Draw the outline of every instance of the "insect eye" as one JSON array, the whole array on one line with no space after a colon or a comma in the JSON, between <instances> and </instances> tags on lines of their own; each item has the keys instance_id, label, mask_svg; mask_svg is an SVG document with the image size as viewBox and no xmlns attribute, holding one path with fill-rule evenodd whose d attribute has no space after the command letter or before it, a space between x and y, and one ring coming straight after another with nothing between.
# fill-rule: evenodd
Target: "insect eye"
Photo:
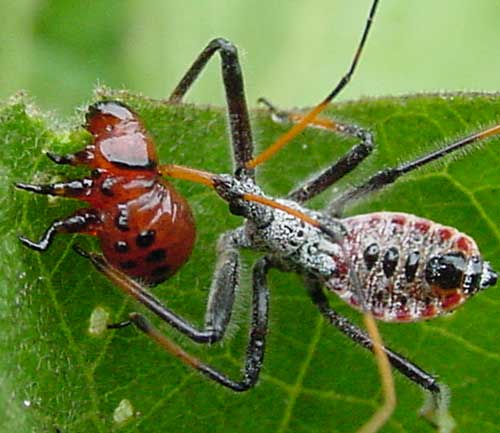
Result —
<instances>
[{"instance_id":1,"label":"insect eye","mask_svg":"<svg viewBox=\"0 0 500 433\"><path fill-rule=\"evenodd\" d=\"M432 257L427 263L425 271L425 278L429 284L437 286L441 289L455 289L461 286L466 268L466 260L464 255L460 252L454 252L446 254Z\"/></svg>"}]
</instances>

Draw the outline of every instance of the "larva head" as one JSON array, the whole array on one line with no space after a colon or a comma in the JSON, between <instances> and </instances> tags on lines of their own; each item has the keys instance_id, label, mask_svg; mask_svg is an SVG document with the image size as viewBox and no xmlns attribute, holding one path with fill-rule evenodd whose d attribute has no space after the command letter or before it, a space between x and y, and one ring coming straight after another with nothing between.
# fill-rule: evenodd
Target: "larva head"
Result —
<instances>
[{"instance_id":1,"label":"larva head","mask_svg":"<svg viewBox=\"0 0 500 433\"><path fill-rule=\"evenodd\" d=\"M93 151L94 160L90 163L93 167L114 170L120 169L133 170L154 170L157 163L157 157L154 145L138 117L129 107L119 101L100 101L90 106L86 115L86 129L94 136Z\"/></svg>"}]
</instances>

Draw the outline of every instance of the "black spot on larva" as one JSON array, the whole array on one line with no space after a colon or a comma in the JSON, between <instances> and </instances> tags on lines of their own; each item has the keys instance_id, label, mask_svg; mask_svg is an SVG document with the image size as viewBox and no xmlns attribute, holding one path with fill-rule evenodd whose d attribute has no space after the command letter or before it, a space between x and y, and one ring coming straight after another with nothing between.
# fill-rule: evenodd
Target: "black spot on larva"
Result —
<instances>
[{"instance_id":1,"label":"black spot on larva","mask_svg":"<svg viewBox=\"0 0 500 433\"><path fill-rule=\"evenodd\" d=\"M136 238L136 243L138 247L142 248L146 248L150 246L154 243L156 234L155 230L145 230L140 233Z\"/></svg>"},{"instance_id":2,"label":"black spot on larva","mask_svg":"<svg viewBox=\"0 0 500 433\"><path fill-rule=\"evenodd\" d=\"M379 246L375 243L371 243L365 250L363 254L366 266L368 270L371 270L376 263L379 257L380 251Z\"/></svg>"},{"instance_id":3,"label":"black spot on larva","mask_svg":"<svg viewBox=\"0 0 500 433\"><path fill-rule=\"evenodd\" d=\"M114 195L113 188L113 187L116 182L116 180L111 177L107 177L102 183L100 188L102 193L107 196L111 197Z\"/></svg>"},{"instance_id":4,"label":"black spot on larva","mask_svg":"<svg viewBox=\"0 0 500 433\"><path fill-rule=\"evenodd\" d=\"M148 262L158 262L163 261L166 257L166 250L164 249L156 249L152 251L147 255L146 260Z\"/></svg>"},{"instance_id":5,"label":"black spot on larva","mask_svg":"<svg viewBox=\"0 0 500 433\"><path fill-rule=\"evenodd\" d=\"M121 253L125 253L129 251L129 247L127 242L125 241L118 241L114 244L114 248L116 252Z\"/></svg>"},{"instance_id":6,"label":"black spot on larva","mask_svg":"<svg viewBox=\"0 0 500 433\"><path fill-rule=\"evenodd\" d=\"M427 263L425 271L425 277L428 283L432 285L435 285L442 289L455 289L461 286L466 266L466 259L462 252L452 252L447 254L432 257Z\"/></svg>"},{"instance_id":7,"label":"black spot on larva","mask_svg":"<svg viewBox=\"0 0 500 433\"><path fill-rule=\"evenodd\" d=\"M160 282L168 277L170 273L170 267L165 265L154 269L151 274L151 279L154 281Z\"/></svg>"},{"instance_id":8,"label":"black spot on larva","mask_svg":"<svg viewBox=\"0 0 500 433\"><path fill-rule=\"evenodd\" d=\"M414 251L408 255L405 265L405 275L406 279L408 282L412 282L414 280L418 266L420 257L420 253L418 251Z\"/></svg>"},{"instance_id":9,"label":"black spot on larva","mask_svg":"<svg viewBox=\"0 0 500 433\"><path fill-rule=\"evenodd\" d=\"M399 258L399 251L394 247L390 247L384 255L383 260L383 270L386 277L391 277L395 271Z\"/></svg>"},{"instance_id":10,"label":"black spot on larva","mask_svg":"<svg viewBox=\"0 0 500 433\"><path fill-rule=\"evenodd\" d=\"M136 267L137 266L137 262L133 261L134 260L130 260L128 261L122 262L118 265L123 269L131 269Z\"/></svg>"},{"instance_id":11,"label":"black spot on larva","mask_svg":"<svg viewBox=\"0 0 500 433\"><path fill-rule=\"evenodd\" d=\"M115 219L115 224L118 229L122 231L127 231L129 230L128 221L128 209L125 205L122 204L118 205L118 213Z\"/></svg>"}]
</instances>

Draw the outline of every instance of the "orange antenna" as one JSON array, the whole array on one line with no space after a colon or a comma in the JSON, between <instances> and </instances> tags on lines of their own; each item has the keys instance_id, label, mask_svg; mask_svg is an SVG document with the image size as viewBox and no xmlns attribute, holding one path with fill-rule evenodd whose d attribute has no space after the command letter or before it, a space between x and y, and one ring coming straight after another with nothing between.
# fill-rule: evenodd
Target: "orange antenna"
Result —
<instances>
[{"instance_id":1,"label":"orange antenna","mask_svg":"<svg viewBox=\"0 0 500 433\"><path fill-rule=\"evenodd\" d=\"M274 143L254 158L248 161L245 166L249 169L253 169L258 165L268 160L295 137L303 131L328 105L343 89L350 80L355 70L359 60L375 15L376 10L379 0L375 0L372 5L366 23L361 39L356 51L350 67L348 71L324 100L302 117L300 121L289 130L278 138Z\"/></svg>"}]
</instances>

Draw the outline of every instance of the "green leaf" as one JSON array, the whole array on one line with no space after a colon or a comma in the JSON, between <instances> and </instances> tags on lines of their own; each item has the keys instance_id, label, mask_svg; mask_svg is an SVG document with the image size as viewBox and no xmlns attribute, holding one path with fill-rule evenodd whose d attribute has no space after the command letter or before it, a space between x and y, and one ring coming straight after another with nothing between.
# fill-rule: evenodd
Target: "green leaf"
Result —
<instances>
[{"instance_id":1,"label":"green leaf","mask_svg":"<svg viewBox=\"0 0 500 433\"><path fill-rule=\"evenodd\" d=\"M0 303L1 335L0 402L5 411L0 420L0 432L54 432L56 427L63 433L118 432L267 432L355 432L381 403L379 378L372 356L326 325L307 296L297 275L271 272L271 321L266 360L258 387L238 395L212 383L186 367L131 328L94 335L89 332L91 314L99 306L115 321L123 320L128 312L142 309L124 296L69 247L73 241L98 251L95 239L60 235L44 255L23 248L15 236L21 233L36 240L52 220L66 216L82 204L68 199L49 199L12 188L15 181L42 183L81 176L84 171L54 165L43 155L44 151L69 152L81 148L90 137L80 129L82 111L66 125L38 112L21 97L5 103L0 112L0 148L2 248L2 278ZM438 377L452 389L451 411L458 424L456 432L498 432L499 346L497 341L499 293L495 288L479 295L454 315L424 323L379 325L386 343ZM499 269L500 214L497 199L500 189L498 138L461 158L452 157L397 182L394 186L349 210L350 214L388 209L414 213L458 228L476 238L486 259ZM320 208L333 193L383 167L417 156L498 121L500 95L473 95L438 95L377 99L341 104L330 110L332 116L370 128L376 135L376 151L357 171L312 203ZM140 113L156 141L162 162L178 163L216 172L230 172L231 166L225 111L219 108L171 105L121 93L110 93L112 97L124 100ZM175 181L176 185L193 206L199 232L196 248L188 264L170 280L153 290L172 308L197 324L201 324L215 258L215 241L221 232L242 223L213 192L199 185ZM308 130L258 171L259 182L269 194L282 195L347 150L356 140L335 137L325 132ZM249 318L249 266L258 255L248 252L243 285L228 337L222 345L199 347L162 326L165 331L192 353L237 377L242 367ZM396 412L382 432L430 432L434 430L417 413L423 401L420 389L395 372L399 403ZM271 123L266 112L256 110L253 114L254 136L261 149L268 145L287 127ZM332 303L343 313L359 323L359 315L332 295Z\"/></svg>"}]
</instances>

